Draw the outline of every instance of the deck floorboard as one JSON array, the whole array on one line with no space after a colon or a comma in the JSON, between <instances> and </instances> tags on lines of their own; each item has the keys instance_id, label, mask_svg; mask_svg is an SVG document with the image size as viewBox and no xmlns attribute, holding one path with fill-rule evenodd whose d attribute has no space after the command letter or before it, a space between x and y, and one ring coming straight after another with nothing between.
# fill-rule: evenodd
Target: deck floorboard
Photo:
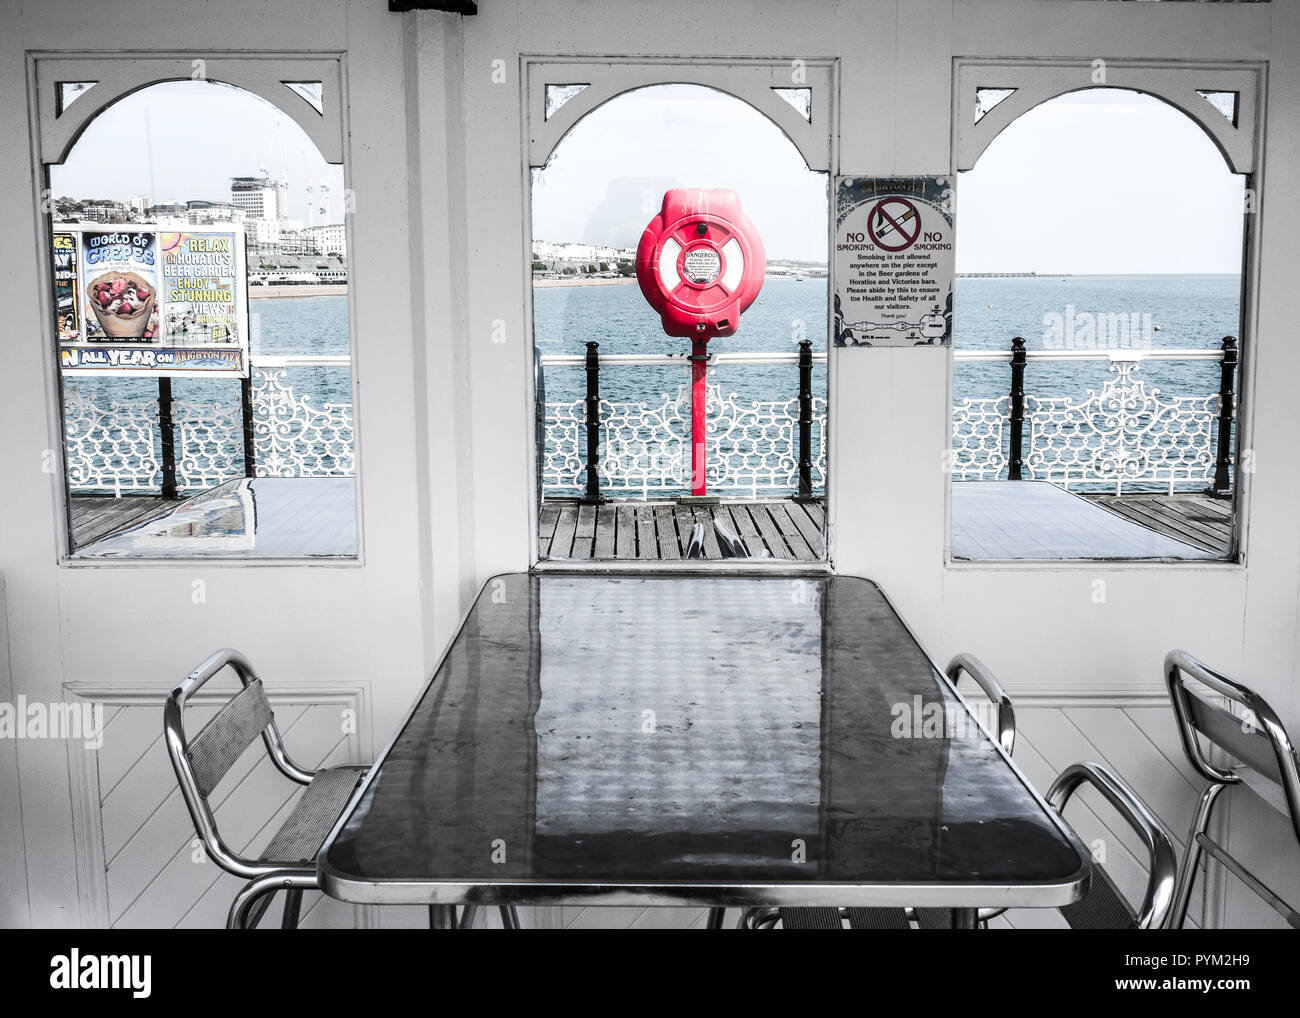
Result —
<instances>
[{"instance_id":1,"label":"deck floorboard","mask_svg":"<svg viewBox=\"0 0 1300 1018\"><path fill-rule=\"evenodd\" d=\"M743 539L754 556L803 561L818 561L823 546L819 507L774 499L742 503L734 502L695 506L672 503L617 503L594 507L566 501L544 501L538 523L539 553L543 558L583 560L679 560L684 557L695 523L706 523L702 558L716 561L723 557L711 521L716 518Z\"/></svg>"},{"instance_id":2,"label":"deck floorboard","mask_svg":"<svg viewBox=\"0 0 1300 1018\"><path fill-rule=\"evenodd\" d=\"M1207 551L1228 555L1232 546L1232 504L1230 500L1202 494L1173 494L1145 493L1124 495L1085 495L1089 500L1107 510L1157 533L1172 537Z\"/></svg>"},{"instance_id":3,"label":"deck floorboard","mask_svg":"<svg viewBox=\"0 0 1300 1018\"><path fill-rule=\"evenodd\" d=\"M169 500L157 495L97 496L74 496L71 501L72 541L74 548L81 548L116 533L159 516L178 504L180 500Z\"/></svg>"}]
</instances>

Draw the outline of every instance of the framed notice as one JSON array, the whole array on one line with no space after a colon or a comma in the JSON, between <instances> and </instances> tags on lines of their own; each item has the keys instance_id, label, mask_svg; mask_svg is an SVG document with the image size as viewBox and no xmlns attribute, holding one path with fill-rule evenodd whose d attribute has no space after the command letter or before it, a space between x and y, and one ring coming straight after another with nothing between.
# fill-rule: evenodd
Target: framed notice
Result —
<instances>
[{"instance_id":1,"label":"framed notice","mask_svg":"<svg viewBox=\"0 0 1300 1018\"><path fill-rule=\"evenodd\" d=\"M248 350L247 275L243 231L229 227L190 227L175 229L139 224L58 224L53 234L54 273L57 326L62 371L73 375L246 377L249 373Z\"/></svg>"},{"instance_id":2,"label":"framed notice","mask_svg":"<svg viewBox=\"0 0 1300 1018\"><path fill-rule=\"evenodd\" d=\"M951 178L942 175L886 178L842 177L835 180L835 240L832 264L834 303L834 341L836 346L946 346L951 344L954 267L954 225Z\"/></svg>"}]
</instances>

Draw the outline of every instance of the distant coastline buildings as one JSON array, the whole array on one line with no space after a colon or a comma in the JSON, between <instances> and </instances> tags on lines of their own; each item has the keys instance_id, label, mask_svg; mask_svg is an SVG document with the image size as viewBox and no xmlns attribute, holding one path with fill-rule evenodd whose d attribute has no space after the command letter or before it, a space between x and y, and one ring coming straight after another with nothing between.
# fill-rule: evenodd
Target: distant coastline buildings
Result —
<instances>
[{"instance_id":1,"label":"distant coastline buildings","mask_svg":"<svg viewBox=\"0 0 1300 1018\"><path fill-rule=\"evenodd\" d=\"M554 278L566 276L630 277L635 275L636 249L632 247L622 248L573 242L554 242L536 239L532 244L533 276L539 278ZM820 278L827 276L827 266L823 263L782 260L768 260L767 272L768 277L809 278Z\"/></svg>"},{"instance_id":2,"label":"distant coastline buildings","mask_svg":"<svg viewBox=\"0 0 1300 1018\"><path fill-rule=\"evenodd\" d=\"M335 261L327 270L332 282L336 276L346 276L346 231L344 223L308 224L288 216L288 176L276 182L260 169L257 175L231 177L229 201L199 199L154 201L149 195L137 194L124 201L115 199L56 197L51 205L54 222L149 223L164 227L231 224L244 232L251 267L262 264L277 265L284 259L292 260L296 269L298 260L314 256ZM317 187L320 217L325 219L328 191L326 185ZM308 187L308 204L312 205L312 189ZM317 264L310 267L325 272L325 266ZM315 221L317 209L313 209L309 216Z\"/></svg>"}]
</instances>

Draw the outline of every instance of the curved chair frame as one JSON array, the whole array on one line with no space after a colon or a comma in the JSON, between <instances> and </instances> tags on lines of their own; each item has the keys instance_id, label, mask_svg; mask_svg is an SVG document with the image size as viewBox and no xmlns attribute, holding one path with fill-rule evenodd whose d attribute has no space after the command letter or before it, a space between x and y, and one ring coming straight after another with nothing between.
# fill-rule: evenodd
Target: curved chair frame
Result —
<instances>
[{"instance_id":1,"label":"curved chair frame","mask_svg":"<svg viewBox=\"0 0 1300 1018\"><path fill-rule=\"evenodd\" d=\"M1286 729L1269 703L1248 688L1224 676L1181 649L1168 653L1164 663L1166 681L1185 754L1195 770L1209 782L1199 798L1188 834L1187 848L1179 871L1171 924L1175 929L1183 926L1202 853L1208 851L1295 925L1300 921L1300 916L1254 877L1207 834L1217 797L1230 785L1242 784L1242 775L1236 768L1219 766L1208 757L1200 744L1200 737L1280 785L1296 840L1300 844L1300 764ZM1240 707L1245 713L1239 717L1198 697L1186 687L1190 678ZM1263 747L1248 742L1259 734L1268 742L1268 753L1259 752Z\"/></svg>"},{"instance_id":2,"label":"curved chair frame","mask_svg":"<svg viewBox=\"0 0 1300 1018\"><path fill-rule=\"evenodd\" d=\"M268 754L278 771L298 785L310 785L317 773L300 766L289 757L271 711L265 701L260 681L250 662L239 652L226 647L212 654L170 692L164 707L164 739L185 803L206 852L222 869L251 881L237 894L229 912L227 928L241 928L258 923L275 890L286 889L285 927L296 926L302 890L318 888L316 868L304 866L298 861L255 860L244 857L230 848L221 836L207 796L228 770L231 760L214 776L208 774L202 782L196 772L191 754L192 746L184 728L184 707L211 678L228 666L240 679L242 690L227 706L248 695L254 707L264 706L267 722L259 731Z\"/></svg>"},{"instance_id":3,"label":"curved chair frame","mask_svg":"<svg viewBox=\"0 0 1300 1018\"><path fill-rule=\"evenodd\" d=\"M1148 853L1149 871L1145 893L1136 914L1137 928L1142 929L1161 929L1169 916L1174 897L1177 866L1172 843L1149 808L1118 777L1100 764L1087 762L1071 765L1056 778L1045 797L1050 805L1062 816L1066 805L1081 785L1087 784L1099 792L1143 840Z\"/></svg>"}]
</instances>

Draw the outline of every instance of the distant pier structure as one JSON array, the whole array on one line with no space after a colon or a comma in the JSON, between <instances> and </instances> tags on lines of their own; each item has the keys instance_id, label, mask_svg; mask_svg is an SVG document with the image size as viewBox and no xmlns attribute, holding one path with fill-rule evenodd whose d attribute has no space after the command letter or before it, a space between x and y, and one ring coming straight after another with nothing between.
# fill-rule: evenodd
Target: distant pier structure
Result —
<instances>
[{"instance_id":1,"label":"distant pier structure","mask_svg":"<svg viewBox=\"0 0 1300 1018\"><path fill-rule=\"evenodd\" d=\"M1071 277L1072 273L1048 273L1040 274L1029 270L1029 272L959 272L955 274L959 277L970 278L1029 277L1036 277L1043 276L1055 278Z\"/></svg>"}]
</instances>

